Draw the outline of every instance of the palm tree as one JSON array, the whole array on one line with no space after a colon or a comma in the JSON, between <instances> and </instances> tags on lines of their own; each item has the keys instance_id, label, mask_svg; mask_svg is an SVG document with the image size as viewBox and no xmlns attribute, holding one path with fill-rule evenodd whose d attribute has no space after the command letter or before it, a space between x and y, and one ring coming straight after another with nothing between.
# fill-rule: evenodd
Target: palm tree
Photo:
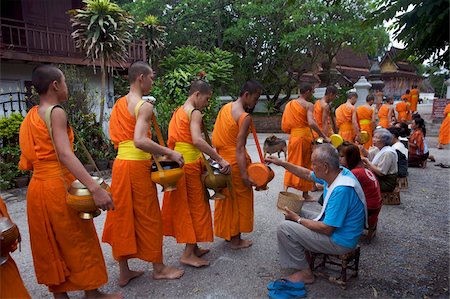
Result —
<instances>
[{"instance_id":1,"label":"palm tree","mask_svg":"<svg viewBox=\"0 0 450 299\"><path fill-rule=\"evenodd\" d=\"M165 29L166 27L159 24L159 21L157 17L152 15L150 15L145 18L143 22L140 23L143 33L147 40L147 47L149 55L149 64L155 67L157 62L155 61L158 56L158 51L164 48Z\"/></svg>"},{"instance_id":2,"label":"palm tree","mask_svg":"<svg viewBox=\"0 0 450 299\"><path fill-rule=\"evenodd\" d=\"M94 64L99 62L101 69L101 90L100 111L99 124L103 125L104 110L105 102L105 91L106 73L112 69L114 63L118 64L123 67L123 63L125 63L128 56L127 50L127 46L131 41L131 36L130 32L133 22L130 16L116 4L108 0L84 0L85 5L84 9L80 9L70 10L71 20L74 31L72 35L76 42L76 46L81 49L86 53L86 57Z\"/></svg>"}]
</instances>

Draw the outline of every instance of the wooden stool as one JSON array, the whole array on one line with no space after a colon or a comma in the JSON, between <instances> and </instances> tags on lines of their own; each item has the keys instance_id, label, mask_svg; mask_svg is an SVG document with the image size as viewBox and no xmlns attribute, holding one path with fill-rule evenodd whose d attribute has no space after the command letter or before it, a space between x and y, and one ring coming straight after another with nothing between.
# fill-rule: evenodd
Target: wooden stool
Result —
<instances>
[{"instance_id":1,"label":"wooden stool","mask_svg":"<svg viewBox=\"0 0 450 299\"><path fill-rule=\"evenodd\" d=\"M400 192L399 187L396 187L393 192L383 192L381 193L383 205L398 205L401 203L400 200Z\"/></svg>"},{"instance_id":2,"label":"wooden stool","mask_svg":"<svg viewBox=\"0 0 450 299\"><path fill-rule=\"evenodd\" d=\"M347 281L347 268L354 271L351 277L357 277L358 273L359 266L360 250L359 244L354 250L346 254L338 255L326 254L322 253L306 252L309 258L309 262L311 270L313 271L315 275L320 276L326 278L330 281L338 284L344 289L346 289ZM316 270L321 267L325 267L326 264L335 265L341 267L341 273L339 277L334 277L325 273L317 271ZM322 261L316 266L315 263L317 257L322 257Z\"/></svg>"},{"instance_id":3,"label":"wooden stool","mask_svg":"<svg viewBox=\"0 0 450 299\"><path fill-rule=\"evenodd\" d=\"M408 189L408 178L406 177L397 177L397 186L401 189Z\"/></svg>"}]
</instances>

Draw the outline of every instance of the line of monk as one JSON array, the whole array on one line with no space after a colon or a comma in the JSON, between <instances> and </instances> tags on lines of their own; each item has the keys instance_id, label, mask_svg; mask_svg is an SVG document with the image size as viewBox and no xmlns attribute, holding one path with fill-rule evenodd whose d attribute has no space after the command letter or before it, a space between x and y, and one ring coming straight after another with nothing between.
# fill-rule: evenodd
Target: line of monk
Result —
<instances>
[{"instance_id":1,"label":"line of monk","mask_svg":"<svg viewBox=\"0 0 450 299\"><path fill-rule=\"evenodd\" d=\"M82 290L87 298L122 298L121 294L104 294L97 289L108 281L105 263L93 221L79 218L78 213L66 205L67 188L76 178L90 191L96 206L107 212L103 233L102 241L111 244L113 257L119 264L119 286L123 287L145 272L129 269L128 260L134 258L153 263L153 279L178 279L184 274L184 270L168 266L163 263L163 235L175 237L178 243L186 244L184 252L180 259L181 264L197 267L208 266L210 262L201 257L210 250L198 247L197 242L212 242L215 235L230 242L230 249L246 248L252 245L252 241L243 239L241 234L253 232L253 191L252 187L256 185L247 174L247 166L252 162L246 150L246 142L252 120L249 114L254 108L264 88L256 81L252 80L245 83L237 100L224 106L219 112L212 135L212 146L202 138L202 117L201 110L208 106L213 91L205 80L193 80L186 103L175 111L169 125L168 148L153 141L150 128L154 106L141 98L152 89L154 77L152 68L146 62L135 62L128 69L129 93L117 101L112 110L110 121L110 137L118 151L112 170L111 195L95 182L73 153L74 135L66 114L60 104L68 99L68 91L64 75L59 69L51 65L42 65L35 68L32 74L33 85L39 94L40 104L29 111L22 124L19 132L21 152L19 169L34 171L27 193L27 208L32 254L38 283L46 285L55 298L69 298L67 292ZM175 191L165 193L161 213L155 184L151 179L151 155L164 157L179 164L184 170L184 175L178 183ZM232 188L223 191L226 198L215 203L214 232L208 194L202 182L202 176L204 163L203 152L218 163L223 174L231 173ZM13 260L9 260L2 268L2 282L8 280L14 288L1 288L2 297L29 297ZM8 215L2 208L1 215Z\"/></svg>"},{"instance_id":2,"label":"line of monk","mask_svg":"<svg viewBox=\"0 0 450 299\"><path fill-rule=\"evenodd\" d=\"M376 126L376 118L375 120L376 114L372 106L375 100L374 96L369 94L366 98L366 103L356 108L356 118L357 123L356 128L356 135L361 131L366 131L369 135L369 141L364 144L364 148L369 149L372 144L373 131Z\"/></svg>"},{"instance_id":3,"label":"line of monk","mask_svg":"<svg viewBox=\"0 0 450 299\"><path fill-rule=\"evenodd\" d=\"M352 142L356 136L357 126L355 123L356 115L355 107L354 106L356 102L358 97L355 92L349 92L347 95L347 101L343 104L338 107L335 112L336 116L336 124L339 128L339 135L346 141Z\"/></svg>"}]
</instances>

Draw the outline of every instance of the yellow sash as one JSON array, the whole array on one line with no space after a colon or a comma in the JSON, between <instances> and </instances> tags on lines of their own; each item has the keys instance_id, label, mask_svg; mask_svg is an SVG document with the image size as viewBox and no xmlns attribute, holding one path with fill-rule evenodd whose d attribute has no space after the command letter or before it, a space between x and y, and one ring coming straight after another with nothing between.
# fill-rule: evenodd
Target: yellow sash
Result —
<instances>
[{"instance_id":1,"label":"yellow sash","mask_svg":"<svg viewBox=\"0 0 450 299\"><path fill-rule=\"evenodd\" d=\"M450 117L450 113L447 113L447 117Z\"/></svg>"},{"instance_id":2,"label":"yellow sash","mask_svg":"<svg viewBox=\"0 0 450 299\"><path fill-rule=\"evenodd\" d=\"M359 122L360 125L367 125L371 124L371 120L367 119L361 119Z\"/></svg>"},{"instance_id":3,"label":"yellow sash","mask_svg":"<svg viewBox=\"0 0 450 299\"><path fill-rule=\"evenodd\" d=\"M135 147L134 142L135 141L130 140L119 142L117 158L123 160L150 160L151 158L151 154L143 151L142 150Z\"/></svg>"},{"instance_id":4,"label":"yellow sash","mask_svg":"<svg viewBox=\"0 0 450 299\"><path fill-rule=\"evenodd\" d=\"M177 142L176 141L174 150L177 152L182 154L184 159L186 163L191 163L197 160L198 159L202 156L202 152L196 147L192 144L185 142Z\"/></svg>"}]
</instances>

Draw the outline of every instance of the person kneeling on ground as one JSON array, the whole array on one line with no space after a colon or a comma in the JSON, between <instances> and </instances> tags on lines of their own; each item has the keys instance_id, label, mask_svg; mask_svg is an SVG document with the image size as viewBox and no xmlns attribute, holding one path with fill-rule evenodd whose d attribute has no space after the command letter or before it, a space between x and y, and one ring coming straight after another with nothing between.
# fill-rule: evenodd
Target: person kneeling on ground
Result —
<instances>
[{"instance_id":1,"label":"person kneeling on ground","mask_svg":"<svg viewBox=\"0 0 450 299\"><path fill-rule=\"evenodd\" d=\"M393 147L391 146L393 138L392 134L387 129L381 128L374 131L373 142L373 146L369 152L369 158L362 158L362 160L366 167L374 173L379 180L381 192L393 192L397 184L398 162L398 158L397 153Z\"/></svg>"},{"instance_id":2,"label":"person kneeling on ground","mask_svg":"<svg viewBox=\"0 0 450 299\"><path fill-rule=\"evenodd\" d=\"M283 281L310 283L314 283L314 276L306 258L305 251L317 252L329 254L345 254L356 248L359 238L367 224L367 208L365 196L360 184L350 170L339 166L339 153L329 144L318 145L312 155L312 167L313 171L272 157L266 158L266 162L273 163L282 167L301 178L319 183L324 185L324 202L321 212L317 215L307 211L301 211L300 216L291 211L286 206L285 210L286 220L278 228L277 233L281 266L285 268L294 268L298 271L289 276Z\"/></svg>"}]
</instances>

